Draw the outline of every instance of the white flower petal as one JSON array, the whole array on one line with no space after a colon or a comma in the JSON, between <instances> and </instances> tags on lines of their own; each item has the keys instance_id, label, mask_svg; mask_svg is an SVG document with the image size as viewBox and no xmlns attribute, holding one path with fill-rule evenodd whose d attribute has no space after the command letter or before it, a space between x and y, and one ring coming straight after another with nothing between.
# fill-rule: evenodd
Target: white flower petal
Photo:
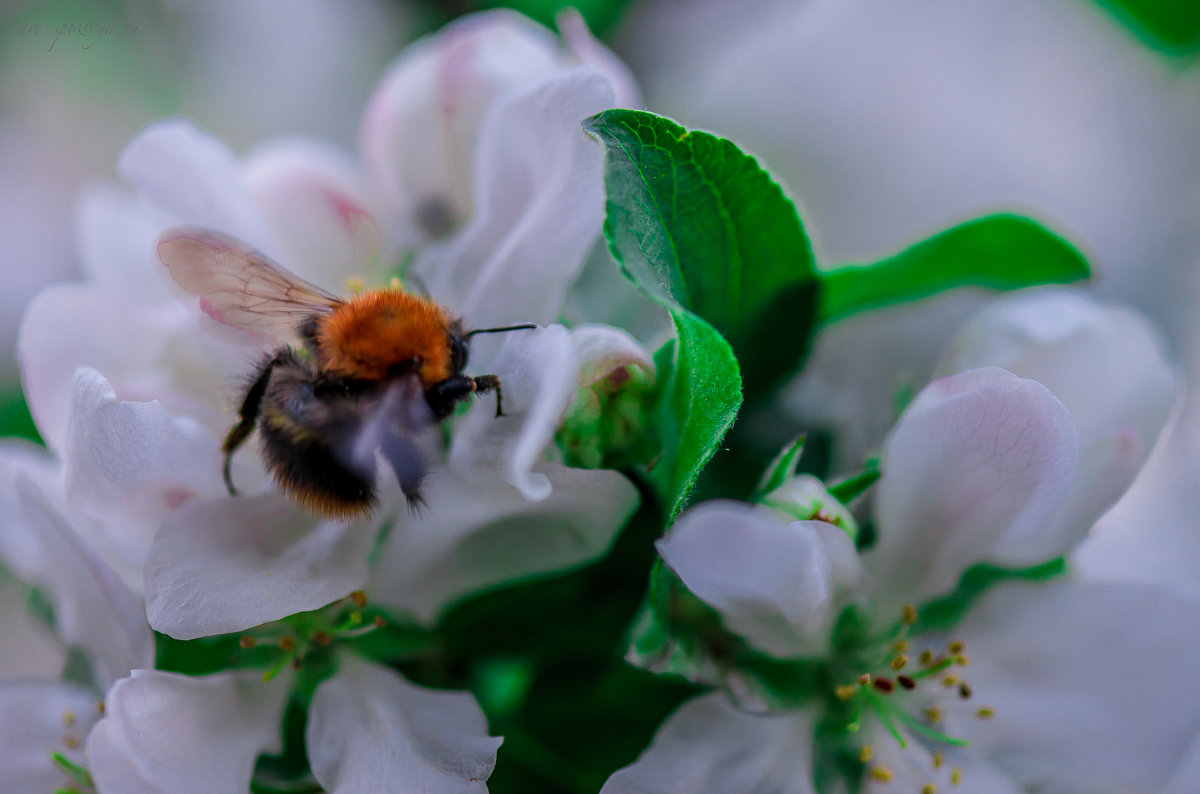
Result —
<instances>
[{"instance_id":1,"label":"white flower petal","mask_svg":"<svg viewBox=\"0 0 1200 794\"><path fill-rule=\"evenodd\" d=\"M875 513L878 541L866 556L880 591L877 601L887 611L907 602L917 603L952 589L964 569L983 561L1013 566L1038 564L1065 552L1076 538L1049 532L1050 521L1064 500L1075 471L1078 450L1074 427L1067 409L1041 385L998 369L981 369L933 382L915 398L886 442L881 463L883 476L877 487Z\"/></svg>"},{"instance_id":2,"label":"white flower petal","mask_svg":"<svg viewBox=\"0 0 1200 794\"><path fill-rule=\"evenodd\" d=\"M143 129L125 148L118 160L118 172L138 193L143 200L175 216L176 223L207 228L226 233L244 241L270 256L276 256L275 245L243 185L239 163L235 154L223 141L199 129L188 119L175 118L152 123Z\"/></svg>"},{"instance_id":3,"label":"white flower petal","mask_svg":"<svg viewBox=\"0 0 1200 794\"><path fill-rule=\"evenodd\" d=\"M154 536L165 517L193 497L221 494L224 489L220 476L221 456L217 439L192 419L171 417L159 403L118 402L109 382L93 369L78 370L63 462L64 485L70 505L95 521L101 530L93 541L134 592L141 592L143 567Z\"/></svg>"},{"instance_id":4,"label":"white flower petal","mask_svg":"<svg viewBox=\"0 0 1200 794\"><path fill-rule=\"evenodd\" d=\"M169 274L156 256L156 240L163 227L171 222L169 216L139 204L128 189L110 184L98 184L84 189L77 203L75 225L81 268L90 283L104 290L141 304L154 304L171 299Z\"/></svg>"},{"instance_id":5,"label":"white flower petal","mask_svg":"<svg viewBox=\"0 0 1200 794\"><path fill-rule=\"evenodd\" d=\"M558 47L551 33L520 14L503 10L467 16L404 50L380 81L367 105L362 124L361 145L363 159L389 209L394 243L403 244L405 235L445 234L471 215L476 155L482 122L496 99L505 93L552 74L557 69Z\"/></svg>"},{"instance_id":6,"label":"white flower petal","mask_svg":"<svg viewBox=\"0 0 1200 794\"><path fill-rule=\"evenodd\" d=\"M346 657L337 675L319 685L314 695L305 739L314 776L329 794L356 794L369 791L408 791L435 794L487 793L486 780L492 772L502 738L488 736L485 716L470 693L429 690L409 683L390 669Z\"/></svg>"},{"instance_id":7,"label":"white flower petal","mask_svg":"<svg viewBox=\"0 0 1200 794\"><path fill-rule=\"evenodd\" d=\"M0 503L8 520L0 537L0 555L17 576L43 590L54 607L55 629L66 645L80 648L87 654L98 683L103 686L127 674L130 669L151 665L154 657L153 635L146 623L143 605L122 583L117 576L83 541L66 516L24 471L11 469L8 461L0 470Z\"/></svg>"},{"instance_id":8,"label":"white flower petal","mask_svg":"<svg viewBox=\"0 0 1200 794\"><path fill-rule=\"evenodd\" d=\"M786 523L769 511L737 502L709 501L685 512L664 538L655 543L661 556L692 593L719 611L726 626L761 649L777 656L815 655L825 650L830 630L848 592L856 586L860 569L853 543L845 531L823 521L801 521Z\"/></svg>"},{"instance_id":9,"label":"white flower petal","mask_svg":"<svg viewBox=\"0 0 1200 794\"><path fill-rule=\"evenodd\" d=\"M284 676L265 684L260 673L221 673L200 678L149 670L134 670L130 677L117 682L105 696L105 716L95 727L87 743L87 759L100 794L221 794L247 791L258 754L280 752L280 724L288 687Z\"/></svg>"},{"instance_id":10,"label":"white flower petal","mask_svg":"<svg viewBox=\"0 0 1200 794\"><path fill-rule=\"evenodd\" d=\"M1200 649L1192 633L1181 628L1200 623L1200 607L1153 586L1085 584L1068 580L1045 585L1013 583L997 587L969 612L956 631L972 661L968 672L977 700L996 709L994 718L972 724L967 739L1027 788L1071 794L1158 791L1185 757L1196 734L1200 691L1187 685L1200 663Z\"/></svg>"},{"instance_id":11,"label":"white flower petal","mask_svg":"<svg viewBox=\"0 0 1200 794\"><path fill-rule=\"evenodd\" d=\"M46 289L32 301L22 323L18 347L23 383L30 409L44 439L53 450L63 451L75 370L83 365L103 372L121 399L143 402L159 400L171 414L192 416L215 433L226 430L230 419L221 410L229 377L249 368L247 349L209 336L200 327L200 315L178 304L147 306L84 284L61 284Z\"/></svg>"},{"instance_id":12,"label":"white flower petal","mask_svg":"<svg viewBox=\"0 0 1200 794\"><path fill-rule=\"evenodd\" d=\"M997 366L1044 384L1068 409L1076 425L1080 446L1080 466L1069 499L1055 522L1081 538L1101 514L1115 503L1132 482L1166 424L1176 392L1176 375L1157 331L1141 316L1125 308L1097 303L1084 293L1055 288L1021 292L1002 297L966 325L943 355L937 370L944 375L980 366Z\"/></svg>"},{"instance_id":13,"label":"white flower petal","mask_svg":"<svg viewBox=\"0 0 1200 794\"><path fill-rule=\"evenodd\" d=\"M894 778L887 782L876 781L869 774L865 775L861 791L865 794L892 794L896 792L920 792L925 785L933 785L936 791L966 791L972 794L1026 794L1029 790L1023 787L1008 774L971 749L938 748L943 754L943 762L939 768L934 767L932 755L923 747L902 748L882 727L876 727L869 742L874 751L871 766L888 770L894 774Z\"/></svg>"},{"instance_id":14,"label":"white flower petal","mask_svg":"<svg viewBox=\"0 0 1200 794\"><path fill-rule=\"evenodd\" d=\"M15 794L39 794L66 787L73 781L51 761L51 752L55 750L77 764L85 764L83 742L92 726L99 718L96 695L81 687L63 682L31 681L10 681L0 686L0 780L4 781L5 791Z\"/></svg>"},{"instance_id":15,"label":"white flower petal","mask_svg":"<svg viewBox=\"0 0 1200 794\"><path fill-rule=\"evenodd\" d=\"M653 358L637 340L623 330L603 325L581 325L571 330L570 336L579 364L578 385L582 387L590 386L606 378L617 370L632 366L640 367L651 375L651 383L655 374Z\"/></svg>"},{"instance_id":16,"label":"white flower petal","mask_svg":"<svg viewBox=\"0 0 1200 794\"><path fill-rule=\"evenodd\" d=\"M603 151L579 126L585 118L613 105L612 89L607 80L589 68L579 66L500 99L486 120L481 135L476 178L477 213L466 228L448 242L427 246L413 263L413 270L424 279L432 294L477 327L490 327L519 322L551 322L556 320L567 289L579 274L585 257L599 234L604 216Z\"/></svg>"},{"instance_id":17,"label":"white flower petal","mask_svg":"<svg viewBox=\"0 0 1200 794\"><path fill-rule=\"evenodd\" d=\"M711 693L686 702L660 727L650 746L633 764L614 773L601 790L601 794L771 794L815 794L812 778L813 715L806 710L771 715L745 713L734 708L722 693Z\"/></svg>"},{"instance_id":18,"label":"white flower petal","mask_svg":"<svg viewBox=\"0 0 1200 794\"><path fill-rule=\"evenodd\" d=\"M533 471L533 465L539 460L576 393L579 362L570 334L564 327L556 326L517 332L508 335L490 368L501 380L504 416L497 417L490 398L481 399L457 429L450 457L451 465L460 468L483 465L496 469L530 500L546 499L550 494L550 483L542 476Z\"/></svg>"},{"instance_id":19,"label":"white flower petal","mask_svg":"<svg viewBox=\"0 0 1200 794\"><path fill-rule=\"evenodd\" d=\"M613 471L575 469L544 461L534 471L551 485L550 497L533 503L497 475L482 469L443 469L433 472L423 493L428 505L416 516L400 518L381 548L368 593L372 600L412 611L421 621L431 621L454 599L486 587L537 574L559 571L590 561L605 553L640 501L637 490L627 479Z\"/></svg>"},{"instance_id":20,"label":"white flower petal","mask_svg":"<svg viewBox=\"0 0 1200 794\"><path fill-rule=\"evenodd\" d=\"M246 157L244 177L247 188L279 242L280 264L300 276L335 293L344 290L348 279L354 276L370 287L384 283L388 264L383 259L379 227L356 165L344 152L323 142L303 139L288 139L261 146Z\"/></svg>"},{"instance_id":21,"label":"white flower petal","mask_svg":"<svg viewBox=\"0 0 1200 794\"><path fill-rule=\"evenodd\" d=\"M627 65L593 35L587 26L586 21L576 8L568 7L558 13L556 22L562 36L574 56L582 63L605 75L614 88L614 106L622 108L643 108L641 93L634 75Z\"/></svg>"},{"instance_id":22,"label":"white flower petal","mask_svg":"<svg viewBox=\"0 0 1200 794\"><path fill-rule=\"evenodd\" d=\"M346 524L318 518L272 493L250 497L193 499L167 518L155 539L144 569L148 620L155 629L180 640L239 631L298 612L316 609L361 588L367 577L367 554L375 536L371 523Z\"/></svg>"}]
</instances>

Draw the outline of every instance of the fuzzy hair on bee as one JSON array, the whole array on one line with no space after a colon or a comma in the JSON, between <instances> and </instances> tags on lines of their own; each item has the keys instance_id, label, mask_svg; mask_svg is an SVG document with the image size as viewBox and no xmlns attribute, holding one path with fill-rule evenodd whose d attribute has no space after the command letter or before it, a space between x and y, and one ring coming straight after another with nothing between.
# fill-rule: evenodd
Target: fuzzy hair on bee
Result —
<instances>
[{"instance_id":1,"label":"fuzzy hair on bee","mask_svg":"<svg viewBox=\"0 0 1200 794\"><path fill-rule=\"evenodd\" d=\"M183 289L200 297L200 308L213 319L256 335L257 340L279 345L263 357L245 382L238 419L223 442L224 478L230 494L236 495L230 469L233 454L257 429L263 458L276 484L290 498L314 512L334 518L349 518L367 513L377 505L377 457L384 458L413 510L422 505L421 486L429 471L428 432L472 395L495 391L497 417L502 415L500 380L496 375L465 376L471 335L534 328L531 324L464 331L462 323L429 298L394 288L371 289L343 299L305 281L234 238L211 231L185 228L168 231L158 241L159 258Z\"/></svg>"}]
</instances>

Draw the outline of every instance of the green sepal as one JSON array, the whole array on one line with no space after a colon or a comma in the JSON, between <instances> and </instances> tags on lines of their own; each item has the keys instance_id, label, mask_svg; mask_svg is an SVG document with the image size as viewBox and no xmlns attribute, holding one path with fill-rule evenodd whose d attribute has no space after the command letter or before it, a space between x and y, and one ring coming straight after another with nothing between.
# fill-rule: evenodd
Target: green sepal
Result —
<instances>
[{"instance_id":1,"label":"green sepal","mask_svg":"<svg viewBox=\"0 0 1200 794\"><path fill-rule=\"evenodd\" d=\"M51 751L50 756L54 765L74 782L87 788L94 787L94 782L92 776L88 769L82 765L68 758L59 751Z\"/></svg>"},{"instance_id":2,"label":"green sepal","mask_svg":"<svg viewBox=\"0 0 1200 794\"><path fill-rule=\"evenodd\" d=\"M23 392L19 386L0 388L0 436L14 436L24 438L39 444L44 444L30 411Z\"/></svg>"},{"instance_id":3,"label":"green sepal","mask_svg":"<svg viewBox=\"0 0 1200 794\"><path fill-rule=\"evenodd\" d=\"M957 287L973 286L996 290L1010 290L1045 284L1065 284L1088 278L1091 273L1087 261L1077 248L1035 221L1019 216L1002 214L979 218L951 228L922 241L891 257L869 264L842 264L820 273L821 288L818 315L820 324L828 324L859 312L923 298Z\"/></svg>"},{"instance_id":4,"label":"green sepal","mask_svg":"<svg viewBox=\"0 0 1200 794\"><path fill-rule=\"evenodd\" d=\"M784 484L789 478L794 477L803 452L806 439L806 434L801 434L783 449L766 469L751 498L750 502L759 502L767 494Z\"/></svg>"},{"instance_id":5,"label":"green sepal","mask_svg":"<svg viewBox=\"0 0 1200 794\"><path fill-rule=\"evenodd\" d=\"M828 493L843 504L848 504L866 492L881 476L878 458L872 458L866 463L861 471L828 487Z\"/></svg>"},{"instance_id":6,"label":"green sepal","mask_svg":"<svg viewBox=\"0 0 1200 794\"><path fill-rule=\"evenodd\" d=\"M995 585L1008 581L1018 580L1035 582L1048 580L1064 574L1067 570L1066 560L1060 557L1038 565L1019 569L1009 569L987 564L974 565L963 573L954 591L918 607L918 618L911 630L912 635L935 632L944 632L952 630L971 606L989 589Z\"/></svg>"}]
</instances>

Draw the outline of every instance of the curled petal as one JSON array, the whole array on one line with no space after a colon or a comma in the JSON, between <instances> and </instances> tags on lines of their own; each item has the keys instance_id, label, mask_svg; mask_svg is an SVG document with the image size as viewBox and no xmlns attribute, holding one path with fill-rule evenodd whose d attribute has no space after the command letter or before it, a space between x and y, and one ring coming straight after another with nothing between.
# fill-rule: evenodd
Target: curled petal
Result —
<instances>
[{"instance_id":1,"label":"curled petal","mask_svg":"<svg viewBox=\"0 0 1200 794\"><path fill-rule=\"evenodd\" d=\"M761 792L765 794L814 794L812 756L814 715L806 710L767 715L742 712L733 707L722 693L711 693L684 703L658 730L649 748L632 764L614 773L601 789L601 794L724 794L732 792Z\"/></svg>"},{"instance_id":2,"label":"curled petal","mask_svg":"<svg viewBox=\"0 0 1200 794\"><path fill-rule=\"evenodd\" d=\"M322 142L299 139L288 139L259 147L245 159L244 178L248 190L279 242L280 264L300 276L335 293L345 290L349 279L358 279L367 286L385 283L388 263L384 263L379 226L365 187L355 165L345 153Z\"/></svg>"},{"instance_id":3,"label":"curled petal","mask_svg":"<svg viewBox=\"0 0 1200 794\"><path fill-rule=\"evenodd\" d=\"M727 627L761 649L779 657L823 653L833 621L856 586L861 571L853 543L846 532L824 521L783 522L771 512L741 503L711 501L685 512L666 536L656 544L662 558L694 594L719 611Z\"/></svg>"},{"instance_id":4,"label":"curled petal","mask_svg":"<svg viewBox=\"0 0 1200 794\"><path fill-rule=\"evenodd\" d=\"M413 264L413 270L425 280L432 294L480 328L520 322L554 322L569 286L578 277L584 258L599 235L604 215L602 151L581 129L581 120L612 105L612 87L601 75L585 67L576 67L501 98L486 120L480 139L476 181L477 211L468 226L446 242L425 247Z\"/></svg>"},{"instance_id":5,"label":"curled petal","mask_svg":"<svg viewBox=\"0 0 1200 794\"><path fill-rule=\"evenodd\" d=\"M638 366L653 377L656 371L652 357L631 335L621 329L600 325L583 325L572 329L570 337L579 362L578 385L582 387L590 386L627 367Z\"/></svg>"},{"instance_id":6,"label":"curled petal","mask_svg":"<svg viewBox=\"0 0 1200 794\"><path fill-rule=\"evenodd\" d=\"M564 8L558 15L556 21L562 36L572 53L578 61L605 75L614 88L614 106L622 108L639 108L643 106L640 90L632 72L625 63L599 41L588 28L585 20L576 8Z\"/></svg>"},{"instance_id":7,"label":"curled petal","mask_svg":"<svg viewBox=\"0 0 1200 794\"><path fill-rule=\"evenodd\" d=\"M238 631L299 612L316 609L362 587L367 577L367 554L375 535L368 523L347 524L321 519L270 493L254 497L193 499L167 518L154 541L145 568L146 612L152 627L180 640Z\"/></svg>"},{"instance_id":8,"label":"curled petal","mask_svg":"<svg viewBox=\"0 0 1200 794\"><path fill-rule=\"evenodd\" d=\"M562 325L511 333L492 364L493 372L500 377L505 416L495 417L495 410L488 399L475 407L457 432L451 454L451 465L458 468L481 465L497 470L529 500L547 499L551 491L549 482L533 470L575 395L579 365L571 335Z\"/></svg>"},{"instance_id":9,"label":"curled petal","mask_svg":"<svg viewBox=\"0 0 1200 794\"><path fill-rule=\"evenodd\" d=\"M51 761L51 752L58 752L76 764L85 765L83 742L92 726L100 717L96 695L80 686L62 682L24 680L7 682L0 687L0 776L7 790L19 794L27 792L48 792L65 788L73 781Z\"/></svg>"},{"instance_id":10,"label":"curled petal","mask_svg":"<svg viewBox=\"0 0 1200 794\"><path fill-rule=\"evenodd\" d=\"M981 369L933 382L916 397L885 444L881 464L883 476L877 487L875 513L879 542L866 556L880 591L877 603L889 611L906 602L918 603L950 590L969 566L983 561L1012 566L1038 564L1066 552L1075 538L1047 531L1051 520L1062 504L1075 472L1078 450L1074 427L1067 409L1043 386L999 369Z\"/></svg>"},{"instance_id":11,"label":"curled petal","mask_svg":"<svg viewBox=\"0 0 1200 794\"><path fill-rule=\"evenodd\" d=\"M281 751L280 724L288 688L282 676L266 684L259 673L221 673L200 678L151 670L135 670L129 677L117 682L105 695L105 716L95 727L87 743L87 759L99 792L127 794L206 794L247 791L258 754Z\"/></svg>"},{"instance_id":12,"label":"curled petal","mask_svg":"<svg viewBox=\"0 0 1200 794\"><path fill-rule=\"evenodd\" d=\"M119 402L108 381L93 369L78 370L64 456L64 485L70 504L97 523L100 530L94 539L120 574L135 591L141 590L143 566L154 536L165 517L196 495L213 495L223 492L220 476L221 457L215 437L193 420L172 418L159 403Z\"/></svg>"},{"instance_id":13,"label":"curled petal","mask_svg":"<svg viewBox=\"0 0 1200 794\"><path fill-rule=\"evenodd\" d=\"M418 791L430 794L487 794L486 781L494 767L501 738L488 736L485 716L470 693L429 690L409 683L388 668L345 657L336 676L320 684L314 695L305 739L314 776L329 794L352 794L369 791Z\"/></svg>"},{"instance_id":14,"label":"curled petal","mask_svg":"<svg viewBox=\"0 0 1200 794\"><path fill-rule=\"evenodd\" d=\"M175 223L211 229L237 237L270 256L278 256L274 242L245 189L237 157L224 142L198 128L188 119L175 118L151 123L128 144L118 160L118 173L149 203L174 216Z\"/></svg>"},{"instance_id":15,"label":"curled petal","mask_svg":"<svg viewBox=\"0 0 1200 794\"><path fill-rule=\"evenodd\" d=\"M638 491L627 479L613 471L574 469L543 461L533 470L549 484L552 493L543 501L531 502L518 490L487 469L443 469L433 472L423 493L428 506L417 516L400 519L380 549L369 592L373 600L412 611L421 621L431 621L453 600L486 587L528 576L559 571L588 562L605 553L639 503Z\"/></svg>"},{"instance_id":16,"label":"curled petal","mask_svg":"<svg viewBox=\"0 0 1200 794\"><path fill-rule=\"evenodd\" d=\"M553 73L557 68L557 44L550 32L522 16L506 10L468 16L407 48L383 77L368 103L362 123L361 146L364 161L390 211L388 225L417 234L439 236L450 231L471 215L474 170L481 125L494 102L502 95Z\"/></svg>"},{"instance_id":17,"label":"curled petal","mask_svg":"<svg viewBox=\"0 0 1200 794\"><path fill-rule=\"evenodd\" d=\"M937 371L947 374L981 366L997 366L1042 383L1067 407L1076 425L1080 447L1080 467L1067 502L1055 520L1063 532L1073 532L1080 540L1099 516L1116 502L1132 482L1167 422L1177 391L1176 374L1160 335L1143 317L1123 307L1100 304L1083 293L1061 289L1046 289L1015 293L1001 298L966 325L943 355Z\"/></svg>"}]
</instances>

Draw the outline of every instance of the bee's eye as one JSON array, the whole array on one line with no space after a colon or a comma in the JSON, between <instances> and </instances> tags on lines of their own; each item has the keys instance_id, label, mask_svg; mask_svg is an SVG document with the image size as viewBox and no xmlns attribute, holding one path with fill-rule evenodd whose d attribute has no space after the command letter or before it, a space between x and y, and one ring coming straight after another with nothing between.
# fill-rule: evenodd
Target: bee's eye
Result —
<instances>
[{"instance_id":1,"label":"bee's eye","mask_svg":"<svg viewBox=\"0 0 1200 794\"><path fill-rule=\"evenodd\" d=\"M452 336L450 341L451 347L451 361L453 370L457 373L463 371L467 365L469 352L466 343L465 339L459 336Z\"/></svg>"}]
</instances>

